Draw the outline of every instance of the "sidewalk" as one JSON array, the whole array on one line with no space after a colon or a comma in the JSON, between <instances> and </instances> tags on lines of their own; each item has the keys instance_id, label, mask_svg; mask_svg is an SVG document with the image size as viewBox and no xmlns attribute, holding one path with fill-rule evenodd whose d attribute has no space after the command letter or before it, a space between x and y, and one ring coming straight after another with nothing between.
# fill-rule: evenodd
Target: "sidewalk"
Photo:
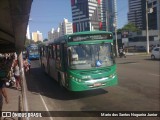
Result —
<instances>
[{"instance_id":1,"label":"sidewalk","mask_svg":"<svg viewBox=\"0 0 160 120\"><path fill-rule=\"evenodd\" d=\"M5 90L6 88L6 91L8 98L9 103L7 105L5 102L4 97L3 100L2 115L2 120L6 117L9 115L7 113L7 116L5 112L9 112L9 114L12 114L14 112L19 112L23 111L23 102L22 97L23 86L22 84L22 88L21 88L22 90L18 90L16 88L16 83L14 86L7 88L6 86ZM23 120L20 118L11 116L14 118L8 117L14 120ZM22 83L24 82L24 75L22 71L21 77Z\"/></svg>"},{"instance_id":2,"label":"sidewalk","mask_svg":"<svg viewBox=\"0 0 160 120\"><path fill-rule=\"evenodd\" d=\"M16 112L21 111L22 107L20 106L22 106L21 101L22 103L22 91L14 89L16 88L14 87L10 88L6 88L7 93L9 102L7 105L3 99L3 104L2 113L3 111L6 112L10 112L11 111ZM13 118L16 120L18 120L18 117L15 117L17 118ZM3 120L3 118L1 119Z\"/></svg>"},{"instance_id":3,"label":"sidewalk","mask_svg":"<svg viewBox=\"0 0 160 120\"><path fill-rule=\"evenodd\" d=\"M13 88L6 88L7 93L9 102L7 105L4 100L3 105L2 111L19 111L19 101L20 103L19 99L21 98L18 98L22 96L20 95L22 95L20 90L16 90L13 86Z\"/></svg>"}]
</instances>

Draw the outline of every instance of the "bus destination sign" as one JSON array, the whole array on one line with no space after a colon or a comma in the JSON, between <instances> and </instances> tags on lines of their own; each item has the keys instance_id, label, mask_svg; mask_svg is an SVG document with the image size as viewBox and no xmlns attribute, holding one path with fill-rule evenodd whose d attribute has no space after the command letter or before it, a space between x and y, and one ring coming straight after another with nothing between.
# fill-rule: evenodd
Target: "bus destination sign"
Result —
<instances>
[{"instance_id":1,"label":"bus destination sign","mask_svg":"<svg viewBox=\"0 0 160 120\"><path fill-rule=\"evenodd\" d=\"M113 38L112 34L108 33L110 34L92 34L84 35L70 36L68 40L70 42L76 42L81 41L94 40L100 40L113 39Z\"/></svg>"}]
</instances>

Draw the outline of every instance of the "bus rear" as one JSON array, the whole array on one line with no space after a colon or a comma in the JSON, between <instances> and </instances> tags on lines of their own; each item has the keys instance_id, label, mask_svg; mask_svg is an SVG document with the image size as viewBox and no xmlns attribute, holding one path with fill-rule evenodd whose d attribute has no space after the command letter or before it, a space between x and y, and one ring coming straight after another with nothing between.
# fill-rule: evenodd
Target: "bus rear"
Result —
<instances>
[{"instance_id":1,"label":"bus rear","mask_svg":"<svg viewBox=\"0 0 160 120\"><path fill-rule=\"evenodd\" d=\"M35 45L30 45L27 49L28 58L31 59L39 59L40 55L39 56L38 46L34 44Z\"/></svg>"}]
</instances>

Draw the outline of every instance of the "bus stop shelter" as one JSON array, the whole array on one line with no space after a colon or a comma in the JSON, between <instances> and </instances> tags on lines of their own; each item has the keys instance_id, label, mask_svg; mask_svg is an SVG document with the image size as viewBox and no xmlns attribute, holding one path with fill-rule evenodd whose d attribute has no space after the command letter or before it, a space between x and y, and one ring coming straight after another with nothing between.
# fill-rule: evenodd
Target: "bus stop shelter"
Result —
<instances>
[{"instance_id":1,"label":"bus stop shelter","mask_svg":"<svg viewBox=\"0 0 160 120\"><path fill-rule=\"evenodd\" d=\"M30 14L31 6L33 0L0 0L0 54L2 53L6 53L17 52L17 55L19 60L20 70L22 71L23 66L22 57L22 51L24 48L24 46L26 38L26 32ZM17 95L15 95L15 91L11 94L14 95L12 105L14 109L16 109L17 101L19 106L23 106L21 104L19 105L20 98L24 99L20 95L17 100L16 97L17 99ZM21 71L21 79L24 75ZM8 71L4 70L6 73L10 71ZM21 83L24 84L24 82ZM9 107L8 111L10 109ZM23 89L22 91L24 92ZM13 101L15 101L16 99L16 102ZM20 110L22 109L17 109Z\"/></svg>"},{"instance_id":2,"label":"bus stop shelter","mask_svg":"<svg viewBox=\"0 0 160 120\"><path fill-rule=\"evenodd\" d=\"M17 51L19 52L23 50L26 38L26 32L29 19L30 14L31 6L33 0L0 0L0 53L14 52Z\"/></svg>"}]
</instances>

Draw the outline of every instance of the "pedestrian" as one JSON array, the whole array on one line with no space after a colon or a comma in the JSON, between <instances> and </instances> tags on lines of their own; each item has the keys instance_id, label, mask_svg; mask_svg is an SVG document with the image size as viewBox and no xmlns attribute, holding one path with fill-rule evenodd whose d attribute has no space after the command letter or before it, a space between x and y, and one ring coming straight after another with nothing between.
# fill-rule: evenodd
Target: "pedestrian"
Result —
<instances>
[{"instance_id":1,"label":"pedestrian","mask_svg":"<svg viewBox=\"0 0 160 120\"><path fill-rule=\"evenodd\" d=\"M124 49L121 47L120 46L119 53L120 59L122 57L126 58L126 56L125 49Z\"/></svg>"},{"instance_id":2,"label":"pedestrian","mask_svg":"<svg viewBox=\"0 0 160 120\"><path fill-rule=\"evenodd\" d=\"M14 72L14 76L16 80L16 88L17 90L22 88L21 85L20 71L18 63L18 60L14 60L13 67Z\"/></svg>"},{"instance_id":3,"label":"pedestrian","mask_svg":"<svg viewBox=\"0 0 160 120\"><path fill-rule=\"evenodd\" d=\"M119 52L119 56L122 57L123 55L123 51L122 47L120 47Z\"/></svg>"},{"instance_id":4,"label":"pedestrian","mask_svg":"<svg viewBox=\"0 0 160 120\"><path fill-rule=\"evenodd\" d=\"M126 53L124 48L123 50L123 55L125 59L126 57Z\"/></svg>"},{"instance_id":5,"label":"pedestrian","mask_svg":"<svg viewBox=\"0 0 160 120\"><path fill-rule=\"evenodd\" d=\"M26 58L27 60L29 69L29 73L30 73L31 63L30 59L28 57Z\"/></svg>"},{"instance_id":6,"label":"pedestrian","mask_svg":"<svg viewBox=\"0 0 160 120\"><path fill-rule=\"evenodd\" d=\"M5 88L4 81L2 80L0 80L0 120L2 116L2 114L3 100L3 96L5 99L6 104L8 104L8 98L7 93Z\"/></svg>"},{"instance_id":7,"label":"pedestrian","mask_svg":"<svg viewBox=\"0 0 160 120\"><path fill-rule=\"evenodd\" d=\"M26 57L25 59L24 57L23 64L24 68L27 73L28 70L30 74L31 61Z\"/></svg>"}]
</instances>

